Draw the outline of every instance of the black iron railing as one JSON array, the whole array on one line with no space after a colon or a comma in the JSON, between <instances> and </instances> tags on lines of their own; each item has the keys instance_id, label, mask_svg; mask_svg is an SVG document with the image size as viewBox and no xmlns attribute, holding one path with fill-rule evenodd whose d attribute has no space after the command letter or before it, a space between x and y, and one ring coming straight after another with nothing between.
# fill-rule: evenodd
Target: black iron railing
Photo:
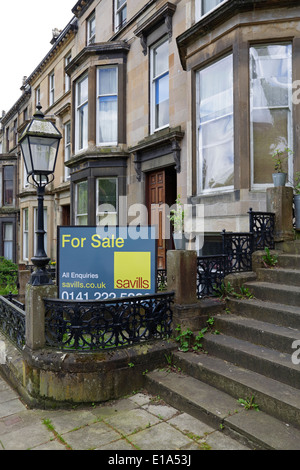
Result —
<instances>
[{"instance_id":1,"label":"black iron railing","mask_svg":"<svg viewBox=\"0 0 300 470\"><path fill-rule=\"evenodd\" d=\"M25 304L24 304L17 300L18 295L15 295L11 293L10 294L3 296L3 297L11 303L13 304L22 310L25 311Z\"/></svg>"},{"instance_id":2,"label":"black iron railing","mask_svg":"<svg viewBox=\"0 0 300 470\"><path fill-rule=\"evenodd\" d=\"M228 272L228 259L226 255L220 255L218 256L205 256L197 258L197 297L200 298L214 295L215 289L220 287L223 281L225 276Z\"/></svg>"},{"instance_id":3,"label":"black iron railing","mask_svg":"<svg viewBox=\"0 0 300 470\"><path fill-rule=\"evenodd\" d=\"M253 270L252 269L253 237L253 233L237 233L225 232L225 229L222 234L223 240L223 252L228 259L228 273L245 272Z\"/></svg>"},{"instance_id":4,"label":"black iron railing","mask_svg":"<svg viewBox=\"0 0 300 470\"><path fill-rule=\"evenodd\" d=\"M254 251L264 250L265 248L274 249L275 245L274 239L275 223L275 214L268 212L254 212L251 208L249 211L249 221L250 231L244 233L222 232L222 237L223 255L205 256L198 258L197 279L197 292L198 298L214 295L215 289L220 287L226 275L231 273L248 272L252 270L252 255Z\"/></svg>"},{"instance_id":5,"label":"black iron railing","mask_svg":"<svg viewBox=\"0 0 300 470\"><path fill-rule=\"evenodd\" d=\"M249 214L249 219L250 231L253 235L253 251L264 250L267 246L270 250L275 248L274 232L275 232L275 214L270 212L254 212L250 207Z\"/></svg>"},{"instance_id":6,"label":"black iron railing","mask_svg":"<svg viewBox=\"0 0 300 470\"><path fill-rule=\"evenodd\" d=\"M20 349L22 349L25 343L25 314L24 310L20 308L15 304L11 302L7 299L0 296L0 330Z\"/></svg>"},{"instance_id":7,"label":"black iron railing","mask_svg":"<svg viewBox=\"0 0 300 470\"><path fill-rule=\"evenodd\" d=\"M170 336L172 332L172 304L175 293L162 293L149 296L139 296L108 301L90 302L67 301L52 299L45 299L45 332L47 345L64 350L73 350L88 351L108 349L133 345L145 341L157 339L164 339Z\"/></svg>"},{"instance_id":8,"label":"black iron railing","mask_svg":"<svg viewBox=\"0 0 300 470\"><path fill-rule=\"evenodd\" d=\"M157 287L158 291L161 291L166 290L167 286L167 270L165 269L158 269L157 272Z\"/></svg>"}]
</instances>

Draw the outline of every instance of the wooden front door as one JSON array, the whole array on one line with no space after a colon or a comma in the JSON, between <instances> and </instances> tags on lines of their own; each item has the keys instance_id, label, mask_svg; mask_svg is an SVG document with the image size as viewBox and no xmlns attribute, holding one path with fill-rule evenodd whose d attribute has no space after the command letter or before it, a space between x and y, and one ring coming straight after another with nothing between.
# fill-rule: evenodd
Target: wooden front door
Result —
<instances>
[{"instance_id":1,"label":"wooden front door","mask_svg":"<svg viewBox=\"0 0 300 470\"><path fill-rule=\"evenodd\" d=\"M166 178L165 170L161 170L148 174L148 204L149 224L157 226L157 238L158 236L157 244L158 248L157 269L166 269L166 251L165 228L165 218L166 190L165 186Z\"/></svg>"}]
</instances>

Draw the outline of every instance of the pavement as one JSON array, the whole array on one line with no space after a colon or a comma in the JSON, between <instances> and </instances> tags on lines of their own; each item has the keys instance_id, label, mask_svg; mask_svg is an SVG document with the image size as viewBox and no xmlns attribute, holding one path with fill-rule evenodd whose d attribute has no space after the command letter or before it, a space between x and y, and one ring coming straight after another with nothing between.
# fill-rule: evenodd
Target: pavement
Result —
<instances>
[{"instance_id":1,"label":"pavement","mask_svg":"<svg viewBox=\"0 0 300 470\"><path fill-rule=\"evenodd\" d=\"M80 406L69 409L50 410L30 409L24 404L18 395L7 382L0 377L0 450L75 450L79 451L92 450L103 450L107 456L109 464L125 464L124 455L133 456L132 452L126 454L127 451L152 451L151 458L161 459L167 457L153 457L153 451L178 451L181 459L180 463L187 466L191 466L191 461L185 460L185 454L194 457L198 455L197 450L250 450L233 439L227 436L219 429L215 429L187 414L168 405L161 400L159 396L153 396L143 390L121 399L115 401L93 406ZM164 462L157 460L151 464L167 463L176 464L175 461ZM137 459L135 466L143 466ZM143 452L138 455L149 455Z\"/></svg>"}]
</instances>

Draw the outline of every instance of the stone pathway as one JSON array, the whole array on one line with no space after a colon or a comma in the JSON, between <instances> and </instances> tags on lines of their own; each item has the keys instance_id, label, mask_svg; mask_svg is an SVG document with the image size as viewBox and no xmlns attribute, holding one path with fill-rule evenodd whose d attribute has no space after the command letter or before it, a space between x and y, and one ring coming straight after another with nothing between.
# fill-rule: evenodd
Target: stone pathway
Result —
<instances>
[{"instance_id":1,"label":"stone pathway","mask_svg":"<svg viewBox=\"0 0 300 470\"><path fill-rule=\"evenodd\" d=\"M87 407L75 407L71 410L30 410L21 401L16 393L4 380L0 378L0 450L81 450L132 451L144 450L155 451L180 451L180 455L190 451L201 450L249 450L244 446L223 434L221 430L215 429L187 414L167 405L158 397L151 396L146 392L139 392L129 397L105 404ZM116 458L116 454L112 453L112 458Z\"/></svg>"}]
</instances>

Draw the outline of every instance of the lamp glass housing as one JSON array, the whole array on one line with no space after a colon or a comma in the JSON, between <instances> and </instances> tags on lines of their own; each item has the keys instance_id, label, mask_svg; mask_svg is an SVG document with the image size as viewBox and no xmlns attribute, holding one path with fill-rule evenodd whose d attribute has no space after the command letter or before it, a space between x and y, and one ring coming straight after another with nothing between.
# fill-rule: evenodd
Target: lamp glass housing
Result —
<instances>
[{"instance_id":1,"label":"lamp glass housing","mask_svg":"<svg viewBox=\"0 0 300 470\"><path fill-rule=\"evenodd\" d=\"M56 127L52 122L46 120L41 117L42 113L37 112L25 129L19 141L24 159L25 164L28 176L33 175L44 175L46 176L54 173L55 169L59 145L62 136Z\"/></svg>"}]
</instances>

